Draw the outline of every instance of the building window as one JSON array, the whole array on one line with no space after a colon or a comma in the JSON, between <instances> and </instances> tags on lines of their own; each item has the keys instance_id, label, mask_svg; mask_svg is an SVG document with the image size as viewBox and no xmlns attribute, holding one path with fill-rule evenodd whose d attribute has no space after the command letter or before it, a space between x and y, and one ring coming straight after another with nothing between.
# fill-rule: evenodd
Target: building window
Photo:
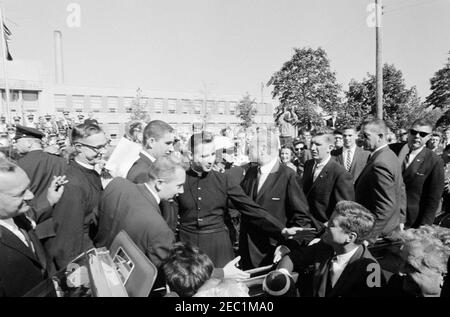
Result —
<instances>
[{"instance_id":1,"label":"building window","mask_svg":"<svg viewBox=\"0 0 450 317\"><path fill-rule=\"evenodd\" d=\"M73 94L72 99L73 106L77 112L83 112L84 106L84 96L78 95L74 95Z\"/></svg>"},{"instance_id":2,"label":"building window","mask_svg":"<svg viewBox=\"0 0 450 317\"><path fill-rule=\"evenodd\" d=\"M116 113L117 111L117 109L115 108L109 108L109 112L112 113Z\"/></svg>"},{"instance_id":3,"label":"building window","mask_svg":"<svg viewBox=\"0 0 450 317\"><path fill-rule=\"evenodd\" d=\"M54 96L54 101L56 109L57 108L63 109L66 108L66 95L58 95L58 94Z\"/></svg>"},{"instance_id":4,"label":"building window","mask_svg":"<svg viewBox=\"0 0 450 317\"><path fill-rule=\"evenodd\" d=\"M182 102L182 107L181 105L182 111L183 114L187 114L189 113L190 105L190 100L186 99L184 99L180 102Z\"/></svg>"},{"instance_id":5,"label":"building window","mask_svg":"<svg viewBox=\"0 0 450 317\"><path fill-rule=\"evenodd\" d=\"M102 103L102 99L101 96L91 96L90 99L91 111L96 112L100 112Z\"/></svg>"},{"instance_id":6,"label":"building window","mask_svg":"<svg viewBox=\"0 0 450 317\"><path fill-rule=\"evenodd\" d=\"M201 114L202 110L202 105L203 101L199 100L195 100L194 102L193 100L194 113L197 114Z\"/></svg>"},{"instance_id":7,"label":"building window","mask_svg":"<svg viewBox=\"0 0 450 317\"><path fill-rule=\"evenodd\" d=\"M225 103L224 101L220 101L218 104L217 113L223 115L225 112Z\"/></svg>"},{"instance_id":8,"label":"building window","mask_svg":"<svg viewBox=\"0 0 450 317\"><path fill-rule=\"evenodd\" d=\"M119 98L116 96L108 96L107 99L107 105L109 109L109 112L112 112L111 109L115 109L116 111L114 111L115 113L119 107Z\"/></svg>"},{"instance_id":9,"label":"building window","mask_svg":"<svg viewBox=\"0 0 450 317\"><path fill-rule=\"evenodd\" d=\"M163 99L154 99L154 112L157 113L163 113Z\"/></svg>"},{"instance_id":10,"label":"building window","mask_svg":"<svg viewBox=\"0 0 450 317\"><path fill-rule=\"evenodd\" d=\"M177 101L176 99L168 99L168 113L170 114L174 114L176 113L176 109Z\"/></svg>"},{"instance_id":11,"label":"building window","mask_svg":"<svg viewBox=\"0 0 450 317\"><path fill-rule=\"evenodd\" d=\"M213 114L214 105L214 101L208 100L210 101L207 101L206 105L207 113L211 114L212 112Z\"/></svg>"},{"instance_id":12,"label":"building window","mask_svg":"<svg viewBox=\"0 0 450 317\"><path fill-rule=\"evenodd\" d=\"M24 101L28 101L33 102L38 100L38 92L36 91L23 91L22 93L22 97Z\"/></svg>"},{"instance_id":13,"label":"building window","mask_svg":"<svg viewBox=\"0 0 450 317\"><path fill-rule=\"evenodd\" d=\"M229 114L231 115L235 115L236 113L236 103L234 102L230 102L229 105Z\"/></svg>"}]
</instances>

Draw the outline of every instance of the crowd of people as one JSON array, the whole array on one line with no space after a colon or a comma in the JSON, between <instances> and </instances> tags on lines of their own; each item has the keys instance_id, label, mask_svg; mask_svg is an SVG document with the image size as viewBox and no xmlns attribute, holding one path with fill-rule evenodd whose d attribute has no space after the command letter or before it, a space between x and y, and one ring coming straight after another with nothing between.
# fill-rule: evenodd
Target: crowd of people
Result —
<instances>
[{"instance_id":1,"label":"crowd of people","mask_svg":"<svg viewBox=\"0 0 450 317\"><path fill-rule=\"evenodd\" d=\"M158 269L159 277L155 287L167 285L167 296L249 296L249 289L244 283L250 276L248 270L268 266L275 270L266 276L263 287L267 296L449 296L448 268L450 255L449 200L447 166L450 149L440 141L442 134L450 136L450 129L440 132L433 130L433 123L421 118L413 122L408 130L400 131L395 139L383 120L373 119L364 121L360 127L348 126L337 129L323 128L302 132L298 138L283 142L278 129L261 127L250 133L241 130L234 136L230 129L223 129L219 136L207 131L193 131L192 135L177 133L172 126L161 120L129 123L124 138L139 148L136 157L122 174L108 168L108 159L115 154L109 139L96 120L90 118L80 123L69 123L64 129L68 145L62 151L46 151L50 132L41 127L14 125L14 131L7 126L7 141L13 143L13 150L3 150L0 168L0 296L23 296L48 277L65 268L75 258L90 248L109 247L118 233L124 230L137 246ZM118 163L130 161L126 150Z\"/></svg>"}]
</instances>

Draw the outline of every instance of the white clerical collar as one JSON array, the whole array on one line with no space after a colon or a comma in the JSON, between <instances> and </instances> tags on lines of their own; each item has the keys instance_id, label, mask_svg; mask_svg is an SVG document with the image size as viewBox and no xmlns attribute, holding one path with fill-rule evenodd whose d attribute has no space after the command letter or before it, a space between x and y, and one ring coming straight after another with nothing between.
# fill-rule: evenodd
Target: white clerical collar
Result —
<instances>
[{"instance_id":1,"label":"white clerical collar","mask_svg":"<svg viewBox=\"0 0 450 317\"><path fill-rule=\"evenodd\" d=\"M331 159L331 155L330 154L327 158L320 163L317 163L317 160L316 163L316 168L319 167L325 166L330 160Z\"/></svg>"},{"instance_id":2,"label":"white clerical collar","mask_svg":"<svg viewBox=\"0 0 450 317\"><path fill-rule=\"evenodd\" d=\"M139 153L141 153L148 158L149 158L149 159L152 163L156 161L156 158L155 158L150 154L144 150L143 150Z\"/></svg>"},{"instance_id":3,"label":"white clerical collar","mask_svg":"<svg viewBox=\"0 0 450 317\"><path fill-rule=\"evenodd\" d=\"M78 160L77 159L76 157L75 159L76 163L87 169L91 170L95 170L95 167L89 164L83 163Z\"/></svg>"},{"instance_id":4,"label":"white clerical collar","mask_svg":"<svg viewBox=\"0 0 450 317\"><path fill-rule=\"evenodd\" d=\"M261 166L260 167L261 174L269 174L272 170L276 164L278 160L278 157L273 158L270 162L265 165Z\"/></svg>"},{"instance_id":5,"label":"white clerical collar","mask_svg":"<svg viewBox=\"0 0 450 317\"><path fill-rule=\"evenodd\" d=\"M147 188L151 194L152 194L156 201L158 205L159 205L159 204L161 200L160 198L154 190L146 183L143 184L147 187Z\"/></svg>"}]
</instances>

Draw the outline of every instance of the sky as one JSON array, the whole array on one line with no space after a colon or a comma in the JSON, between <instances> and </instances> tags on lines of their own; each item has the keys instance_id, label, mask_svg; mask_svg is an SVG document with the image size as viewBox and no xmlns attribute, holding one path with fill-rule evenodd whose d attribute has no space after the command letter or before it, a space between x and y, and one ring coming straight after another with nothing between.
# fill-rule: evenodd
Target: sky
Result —
<instances>
[{"instance_id":1,"label":"sky","mask_svg":"<svg viewBox=\"0 0 450 317\"><path fill-rule=\"evenodd\" d=\"M125 0L0 0L5 11L6 23L13 33L9 49L15 59L40 60L54 81L54 53L53 30L62 31L65 84L95 87L112 87L198 93L243 95L247 92L259 101L261 97L261 82L267 83L270 78L293 54L293 47L323 47L327 52L332 70L336 72L337 81L346 89L351 79L361 80L369 73L375 73L375 29L367 26L369 0ZM429 80L437 70L443 67L450 55L450 0L383 0L384 9L382 32L383 61L394 65L402 71L407 85L417 87L420 97L425 98L430 92ZM67 19L76 13L67 10L70 3L80 7L80 27L67 24ZM271 87L265 87L263 93L264 102L271 98Z\"/></svg>"}]
</instances>

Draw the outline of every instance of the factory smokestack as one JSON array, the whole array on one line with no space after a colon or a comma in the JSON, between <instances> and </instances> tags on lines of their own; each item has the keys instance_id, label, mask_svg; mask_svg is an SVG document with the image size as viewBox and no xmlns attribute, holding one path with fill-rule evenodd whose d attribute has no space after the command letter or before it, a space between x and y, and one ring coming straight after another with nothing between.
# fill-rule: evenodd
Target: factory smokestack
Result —
<instances>
[{"instance_id":1,"label":"factory smokestack","mask_svg":"<svg viewBox=\"0 0 450 317\"><path fill-rule=\"evenodd\" d=\"M54 35L55 55L55 72L56 84L63 84L64 82L63 62L62 43L62 36L61 31L54 31Z\"/></svg>"}]
</instances>

